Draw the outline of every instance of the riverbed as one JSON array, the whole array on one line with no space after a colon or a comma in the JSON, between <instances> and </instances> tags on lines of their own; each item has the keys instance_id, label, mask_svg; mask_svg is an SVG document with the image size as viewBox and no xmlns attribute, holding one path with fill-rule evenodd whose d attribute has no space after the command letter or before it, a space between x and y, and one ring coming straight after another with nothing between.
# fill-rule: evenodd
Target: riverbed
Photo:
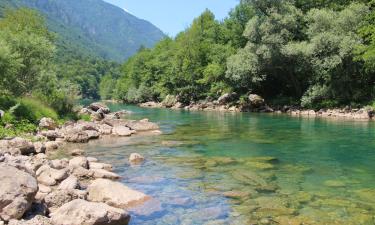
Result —
<instances>
[{"instance_id":1,"label":"riverbed","mask_svg":"<svg viewBox=\"0 0 375 225\"><path fill-rule=\"evenodd\" d=\"M128 118L140 119L147 118L159 124L163 135L145 136L140 135L128 138L99 140L85 145L89 155L114 165L115 172L123 176L122 182L153 197L152 201L132 212L131 224L286 224L374 224L375 206L375 123L366 121L351 121L316 118L300 118L283 115L242 113L203 112L176 111L165 109L147 109L119 104L109 105L113 111L123 109L132 111ZM131 166L127 163L127 157L134 152L141 153L147 160L143 165Z\"/></svg>"}]
</instances>

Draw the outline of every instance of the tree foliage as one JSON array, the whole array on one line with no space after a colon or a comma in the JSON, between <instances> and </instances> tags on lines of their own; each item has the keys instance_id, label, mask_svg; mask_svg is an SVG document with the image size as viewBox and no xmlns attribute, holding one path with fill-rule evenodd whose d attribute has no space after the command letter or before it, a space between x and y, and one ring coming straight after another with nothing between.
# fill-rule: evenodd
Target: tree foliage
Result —
<instances>
[{"instance_id":1,"label":"tree foliage","mask_svg":"<svg viewBox=\"0 0 375 225\"><path fill-rule=\"evenodd\" d=\"M260 94L270 101L281 99L289 99L290 103L298 102L305 107L319 107L345 105L355 103L365 104L374 98L375 66L374 3L367 0L360 1L342 0L323 0L319 1L301 0L242 0L238 6L230 12L228 17L222 21L216 21L212 12L206 11L192 22L190 27L173 39L168 38L160 42L155 48L142 50L123 65L122 74L116 85L115 96L126 101L136 102L162 99L169 94L177 96L182 103L188 103L234 91L240 96L252 93Z\"/></svg>"}]
</instances>

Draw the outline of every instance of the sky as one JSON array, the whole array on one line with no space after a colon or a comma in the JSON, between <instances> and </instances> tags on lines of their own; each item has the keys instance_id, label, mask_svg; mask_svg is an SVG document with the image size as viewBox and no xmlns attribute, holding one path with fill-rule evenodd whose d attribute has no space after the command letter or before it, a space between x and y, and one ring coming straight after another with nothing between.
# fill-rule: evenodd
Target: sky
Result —
<instances>
[{"instance_id":1,"label":"sky","mask_svg":"<svg viewBox=\"0 0 375 225\"><path fill-rule=\"evenodd\" d=\"M238 4L239 0L104 0L122 8L139 18L144 19L152 23L162 30L165 33L170 36L174 36L188 27L194 19L202 13L205 9L209 9L215 14L216 18L220 20L224 18L228 15L228 12Z\"/></svg>"}]
</instances>

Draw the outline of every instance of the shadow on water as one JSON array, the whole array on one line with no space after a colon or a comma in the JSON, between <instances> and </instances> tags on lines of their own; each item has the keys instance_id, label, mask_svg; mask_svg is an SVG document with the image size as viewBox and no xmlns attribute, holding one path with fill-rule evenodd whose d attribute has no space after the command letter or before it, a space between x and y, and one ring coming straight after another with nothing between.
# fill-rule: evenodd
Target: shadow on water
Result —
<instances>
[{"instance_id":1,"label":"shadow on water","mask_svg":"<svg viewBox=\"0 0 375 225\"><path fill-rule=\"evenodd\" d=\"M375 142L374 123L336 120L297 118L279 115L236 113L198 112L175 111L160 109L145 109L117 104L110 107L114 110L125 109L134 112L127 117L137 119L148 118L159 123L164 134L159 136L135 136L130 138L102 140L85 145L90 155L111 163L124 178L122 182L131 187L143 191L155 198L145 206L132 211L132 224L354 224L374 224L375 192ZM145 156L147 160L142 166L130 166L126 161L131 152L137 152Z\"/></svg>"}]
</instances>

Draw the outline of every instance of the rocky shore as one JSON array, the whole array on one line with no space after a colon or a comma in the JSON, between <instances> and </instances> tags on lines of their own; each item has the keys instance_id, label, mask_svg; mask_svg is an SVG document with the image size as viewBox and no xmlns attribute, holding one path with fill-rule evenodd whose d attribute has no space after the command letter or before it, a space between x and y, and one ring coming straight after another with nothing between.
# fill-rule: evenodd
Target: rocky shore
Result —
<instances>
[{"instance_id":1,"label":"rocky shore","mask_svg":"<svg viewBox=\"0 0 375 225\"><path fill-rule=\"evenodd\" d=\"M112 165L100 162L95 158L83 156L84 152L78 149L67 149L72 158L50 159L50 155L67 143L85 143L91 140L111 135L121 137L135 135L146 131L156 134L161 133L157 124L150 122L146 119L138 121L122 119L122 115L129 113L124 111L113 113L104 105L95 103L86 108L82 109L80 113L91 117L91 121L68 122L59 127L50 117L41 119L38 132L35 136L34 142L19 137L0 140L0 224L19 225L123 225L129 224L130 218L129 210L140 206L153 198L130 188L116 181L122 177L113 172ZM129 156L129 164L141 164L144 159L141 155L134 153Z\"/></svg>"},{"instance_id":2,"label":"rocky shore","mask_svg":"<svg viewBox=\"0 0 375 225\"><path fill-rule=\"evenodd\" d=\"M327 109L314 110L310 109L304 109L300 107L290 106L282 106L272 107L266 104L264 99L260 96L255 94L250 94L244 102L233 102L234 96L236 94L226 94L215 100L211 99L192 103L185 105L178 101L178 98L174 96L167 96L163 102L148 102L139 104L140 107L149 108L166 108L182 110L199 111L209 111L232 112L255 112L264 113L285 114L293 116L309 117L313 118L317 117L326 118L348 119L357 120L372 120L375 115L375 110L367 107L361 108L355 108L347 107L343 108Z\"/></svg>"}]
</instances>

